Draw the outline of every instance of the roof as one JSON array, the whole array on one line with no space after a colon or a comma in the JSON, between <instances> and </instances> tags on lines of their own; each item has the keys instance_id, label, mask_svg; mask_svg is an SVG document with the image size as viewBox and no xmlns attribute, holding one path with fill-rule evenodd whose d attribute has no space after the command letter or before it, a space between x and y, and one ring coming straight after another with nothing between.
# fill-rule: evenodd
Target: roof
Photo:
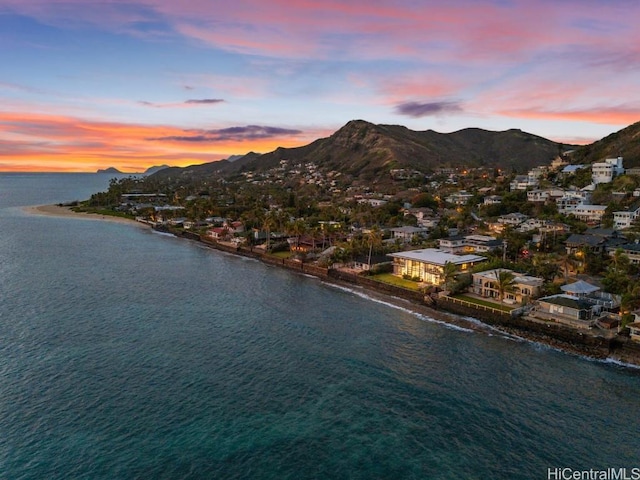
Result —
<instances>
[{"instance_id":1,"label":"roof","mask_svg":"<svg viewBox=\"0 0 640 480\"><path fill-rule=\"evenodd\" d=\"M564 242L568 245L574 244L575 245L583 245L596 246L605 243L605 241L602 237L591 235L573 234Z\"/></svg>"},{"instance_id":2,"label":"roof","mask_svg":"<svg viewBox=\"0 0 640 480\"><path fill-rule=\"evenodd\" d=\"M562 171L564 173L572 173L576 171L585 167L585 165L568 165L564 167Z\"/></svg>"},{"instance_id":3,"label":"roof","mask_svg":"<svg viewBox=\"0 0 640 480\"><path fill-rule=\"evenodd\" d=\"M392 232L407 233L421 233L426 232L429 230L425 228L416 227L412 226L403 226L401 227L392 228L390 229Z\"/></svg>"},{"instance_id":4,"label":"roof","mask_svg":"<svg viewBox=\"0 0 640 480\"><path fill-rule=\"evenodd\" d=\"M571 284L561 286L561 290L568 293L575 294L586 294L601 290L600 288L582 280L579 280Z\"/></svg>"},{"instance_id":5,"label":"roof","mask_svg":"<svg viewBox=\"0 0 640 480\"><path fill-rule=\"evenodd\" d=\"M585 234L592 235L596 235L606 237L613 237L617 236L618 232L617 230L610 228L589 228L585 230Z\"/></svg>"},{"instance_id":6,"label":"roof","mask_svg":"<svg viewBox=\"0 0 640 480\"><path fill-rule=\"evenodd\" d=\"M495 278L496 280L500 271L510 272L514 275L513 279L514 283L535 286L540 286L543 284L544 280L538 277L530 276L523 274L507 269L499 268L495 269L479 272L472 275L478 275L490 278Z\"/></svg>"},{"instance_id":7,"label":"roof","mask_svg":"<svg viewBox=\"0 0 640 480\"><path fill-rule=\"evenodd\" d=\"M595 211L604 211L607 209L607 205L581 204L583 205L578 205L574 211L579 211L577 210L584 211L590 210Z\"/></svg>"},{"instance_id":8,"label":"roof","mask_svg":"<svg viewBox=\"0 0 640 480\"><path fill-rule=\"evenodd\" d=\"M588 302L580 298L569 295L561 294L540 298L539 301L542 302L563 306L579 310L588 310L592 307Z\"/></svg>"},{"instance_id":9,"label":"roof","mask_svg":"<svg viewBox=\"0 0 640 480\"><path fill-rule=\"evenodd\" d=\"M389 254L392 257L419 261L424 263L428 263L436 265L443 266L447 263L452 263L456 265L460 265L466 263L474 263L486 260L486 258L478 255L460 255L450 254L438 249L428 248L424 249L400 252Z\"/></svg>"},{"instance_id":10,"label":"roof","mask_svg":"<svg viewBox=\"0 0 640 480\"><path fill-rule=\"evenodd\" d=\"M630 244L620 245L615 248L619 248L623 250L624 251L636 252L640 252L640 243L632 243Z\"/></svg>"}]
</instances>

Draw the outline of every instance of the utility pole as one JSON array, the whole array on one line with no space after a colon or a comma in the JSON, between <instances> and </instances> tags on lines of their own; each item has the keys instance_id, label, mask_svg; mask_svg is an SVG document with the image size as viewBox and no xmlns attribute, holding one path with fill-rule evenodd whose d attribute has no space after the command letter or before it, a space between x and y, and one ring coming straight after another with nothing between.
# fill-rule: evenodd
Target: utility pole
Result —
<instances>
[{"instance_id":1,"label":"utility pole","mask_svg":"<svg viewBox=\"0 0 640 480\"><path fill-rule=\"evenodd\" d=\"M503 240L503 263L506 263L506 255L507 241L505 240Z\"/></svg>"}]
</instances>

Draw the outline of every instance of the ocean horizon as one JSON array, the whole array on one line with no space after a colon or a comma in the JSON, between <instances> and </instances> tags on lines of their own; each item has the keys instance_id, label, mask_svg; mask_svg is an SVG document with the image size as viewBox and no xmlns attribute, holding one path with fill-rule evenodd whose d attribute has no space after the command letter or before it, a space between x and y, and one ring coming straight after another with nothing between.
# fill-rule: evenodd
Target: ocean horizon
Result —
<instances>
[{"instance_id":1,"label":"ocean horizon","mask_svg":"<svg viewBox=\"0 0 640 480\"><path fill-rule=\"evenodd\" d=\"M489 333L450 324L372 296L360 289L342 287L135 226L29 214L22 207L82 200L107 187L111 174L0 174L0 434L0 477L11 479L194 479L207 478L295 479L318 478L462 479L485 478L508 479L548 478L549 469L598 470L640 467L640 370L612 362L595 361L497 332Z\"/></svg>"}]
</instances>

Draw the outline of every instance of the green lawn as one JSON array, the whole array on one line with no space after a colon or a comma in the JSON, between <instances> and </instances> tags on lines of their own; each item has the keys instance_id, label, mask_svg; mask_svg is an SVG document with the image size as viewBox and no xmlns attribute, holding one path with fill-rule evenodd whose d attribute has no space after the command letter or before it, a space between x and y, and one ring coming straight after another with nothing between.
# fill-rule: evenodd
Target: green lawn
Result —
<instances>
[{"instance_id":1,"label":"green lawn","mask_svg":"<svg viewBox=\"0 0 640 480\"><path fill-rule=\"evenodd\" d=\"M76 206L78 207L72 207L71 210L78 213L84 213L93 214L123 218L134 220L136 218L132 215L127 213L115 211L110 209Z\"/></svg>"},{"instance_id":2,"label":"green lawn","mask_svg":"<svg viewBox=\"0 0 640 480\"><path fill-rule=\"evenodd\" d=\"M380 274L377 274L370 277L371 279L385 283L405 288L410 290L419 291L419 283L414 281L408 280L394 275L389 273L384 273Z\"/></svg>"},{"instance_id":3,"label":"green lawn","mask_svg":"<svg viewBox=\"0 0 640 480\"><path fill-rule=\"evenodd\" d=\"M452 297L463 300L473 303L489 307L506 312L509 312L515 308L515 307L505 305L471 297L461 294L459 294Z\"/></svg>"}]
</instances>

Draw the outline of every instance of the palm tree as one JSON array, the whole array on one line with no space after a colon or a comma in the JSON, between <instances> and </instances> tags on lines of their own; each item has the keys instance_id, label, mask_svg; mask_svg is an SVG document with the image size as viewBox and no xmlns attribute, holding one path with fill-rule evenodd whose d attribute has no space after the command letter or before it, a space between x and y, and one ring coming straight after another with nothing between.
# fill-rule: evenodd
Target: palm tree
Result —
<instances>
[{"instance_id":1,"label":"palm tree","mask_svg":"<svg viewBox=\"0 0 640 480\"><path fill-rule=\"evenodd\" d=\"M446 288L450 290L450 288L458 273L458 267L453 263L448 261L444 264L441 276L442 283Z\"/></svg>"},{"instance_id":2,"label":"palm tree","mask_svg":"<svg viewBox=\"0 0 640 480\"><path fill-rule=\"evenodd\" d=\"M294 220L296 221L290 222L287 226L287 230L289 234L293 235L296 239L295 246L295 250L298 251L299 245L300 237L307 232L307 228L305 223L300 219Z\"/></svg>"},{"instance_id":3,"label":"palm tree","mask_svg":"<svg viewBox=\"0 0 640 480\"><path fill-rule=\"evenodd\" d=\"M515 282L515 276L512 271L498 269L496 272L496 288L498 291L499 299L502 304L505 293L513 291L513 287Z\"/></svg>"},{"instance_id":4,"label":"palm tree","mask_svg":"<svg viewBox=\"0 0 640 480\"><path fill-rule=\"evenodd\" d=\"M378 251L382 248L382 233L378 226L374 226L367 234L367 238L369 243L368 266L370 271L371 265L371 259L373 250Z\"/></svg>"},{"instance_id":5,"label":"palm tree","mask_svg":"<svg viewBox=\"0 0 640 480\"><path fill-rule=\"evenodd\" d=\"M621 248L617 248L611 258L612 265L611 265L616 272L626 272L630 263L628 256L624 254L624 252Z\"/></svg>"},{"instance_id":6,"label":"palm tree","mask_svg":"<svg viewBox=\"0 0 640 480\"><path fill-rule=\"evenodd\" d=\"M539 253L533 257L532 261L537 275L543 278L546 283L551 283L560 272L560 265L557 256L554 254L545 254Z\"/></svg>"},{"instance_id":7,"label":"palm tree","mask_svg":"<svg viewBox=\"0 0 640 480\"><path fill-rule=\"evenodd\" d=\"M277 220L276 215L272 212L268 212L264 218L262 226L263 230L265 230L266 234L266 250L268 251L270 247L271 231L277 224Z\"/></svg>"}]
</instances>

